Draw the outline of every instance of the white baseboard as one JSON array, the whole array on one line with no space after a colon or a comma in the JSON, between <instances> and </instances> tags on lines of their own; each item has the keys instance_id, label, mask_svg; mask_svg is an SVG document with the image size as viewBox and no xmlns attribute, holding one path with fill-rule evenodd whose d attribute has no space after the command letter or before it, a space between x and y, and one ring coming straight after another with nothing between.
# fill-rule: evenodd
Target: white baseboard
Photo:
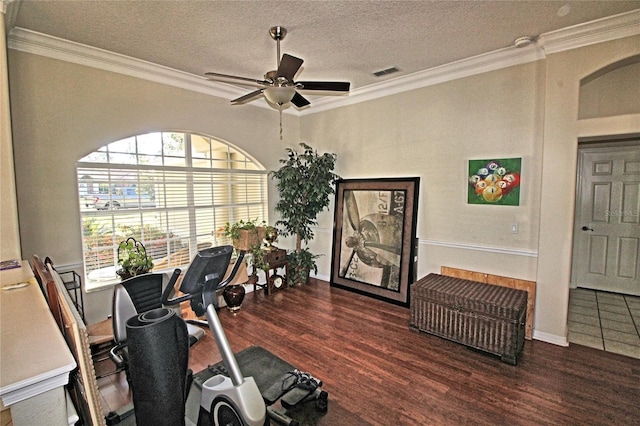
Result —
<instances>
[{"instance_id":1,"label":"white baseboard","mask_svg":"<svg viewBox=\"0 0 640 426\"><path fill-rule=\"evenodd\" d=\"M328 283L330 282L330 277L326 275L320 274L315 274L311 273L310 276L316 279L324 281Z\"/></svg>"},{"instance_id":2,"label":"white baseboard","mask_svg":"<svg viewBox=\"0 0 640 426\"><path fill-rule=\"evenodd\" d=\"M542 341L548 343L554 344L559 346L568 347L569 343L566 337L562 336L554 335L534 330L533 335L533 339Z\"/></svg>"}]
</instances>

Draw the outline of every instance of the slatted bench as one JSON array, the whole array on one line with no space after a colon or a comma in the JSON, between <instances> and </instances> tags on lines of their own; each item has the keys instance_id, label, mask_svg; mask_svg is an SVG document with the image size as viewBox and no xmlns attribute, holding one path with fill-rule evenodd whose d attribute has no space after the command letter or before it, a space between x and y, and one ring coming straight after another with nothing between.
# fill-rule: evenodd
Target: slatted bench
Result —
<instances>
[{"instance_id":1,"label":"slatted bench","mask_svg":"<svg viewBox=\"0 0 640 426\"><path fill-rule=\"evenodd\" d=\"M527 308L527 291L498 286L431 273L412 285L410 291L410 327L416 330L425 332L457 342L467 346L500 356L502 361L515 365L524 344L526 312Z\"/></svg>"}]
</instances>

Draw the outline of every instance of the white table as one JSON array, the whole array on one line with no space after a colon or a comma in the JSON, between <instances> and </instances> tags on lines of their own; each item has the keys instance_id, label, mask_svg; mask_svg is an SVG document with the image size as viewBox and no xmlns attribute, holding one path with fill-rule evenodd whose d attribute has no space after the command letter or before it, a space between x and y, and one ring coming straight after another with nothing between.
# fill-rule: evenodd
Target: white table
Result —
<instances>
[{"instance_id":1,"label":"white table","mask_svg":"<svg viewBox=\"0 0 640 426\"><path fill-rule=\"evenodd\" d=\"M21 268L0 271L0 397L4 406L10 407L13 426L39 426L68 425L65 391L64 386L69 382L69 372L76 367L76 363L51 313L28 262L23 260ZM4 286L25 282L29 284L21 288L4 290Z\"/></svg>"}]
</instances>

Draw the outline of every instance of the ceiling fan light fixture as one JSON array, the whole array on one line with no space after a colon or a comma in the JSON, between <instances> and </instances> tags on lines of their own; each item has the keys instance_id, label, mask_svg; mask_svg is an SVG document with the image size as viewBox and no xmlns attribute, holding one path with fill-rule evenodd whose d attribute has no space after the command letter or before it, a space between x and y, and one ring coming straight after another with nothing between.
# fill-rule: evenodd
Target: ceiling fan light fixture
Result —
<instances>
[{"instance_id":1,"label":"ceiling fan light fixture","mask_svg":"<svg viewBox=\"0 0 640 426\"><path fill-rule=\"evenodd\" d=\"M264 97L268 105L280 112L291 104L299 109L310 105L309 101L296 90L328 92L349 92L350 82L330 81L311 81L295 82L295 76L301 69L304 60L285 53L280 56L280 42L287 33L285 28L277 26L271 28L269 33L272 39L277 42L276 69L267 72L262 80L211 72L204 73L211 80L218 80L227 82L231 79L242 80L244 84L248 82L261 88L231 101L233 105L246 103Z\"/></svg>"},{"instance_id":2,"label":"ceiling fan light fixture","mask_svg":"<svg viewBox=\"0 0 640 426\"><path fill-rule=\"evenodd\" d=\"M296 92L294 87L281 86L277 87L271 87L265 88L263 93L265 97L270 103L275 104L281 106L285 104L290 102L294 96Z\"/></svg>"}]
</instances>

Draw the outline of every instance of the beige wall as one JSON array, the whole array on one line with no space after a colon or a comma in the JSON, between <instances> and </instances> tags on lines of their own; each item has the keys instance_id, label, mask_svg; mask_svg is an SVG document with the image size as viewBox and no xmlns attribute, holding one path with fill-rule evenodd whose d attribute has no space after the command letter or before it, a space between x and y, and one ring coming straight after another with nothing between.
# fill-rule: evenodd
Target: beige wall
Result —
<instances>
[{"instance_id":1,"label":"beige wall","mask_svg":"<svg viewBox=\"0 0 640 426\"><path fill-rule=\"evenodd\" d=\"M640 113L640 58L635 58L636 63L621 66L592 80L584 82L580 88L579 107L579 120L603 117L617 116Z\"/></svg>"},{"instance_id":2,"label":"beige wall","mask_svg":"<svg viewBox=\"0 0 640 426\"><path fill-rule=\"evenodd\" d=\"M540 173L542 123L541 110L544 82L544 63L538 62L509 68L445 83L304 117L301 126L301 139L316 147L338 152L338 173L344 178L361 178L419 176L421 180L417 234L420 241L418 277L438 270L443 265L471 269L535 280L535 258L529 255L537 250ZM523 180L520 206L467 205L468 159L522 157ZM333 226L328 213L319 224L329 229ZM331 232L325 232L325 250L331 250ZM513 235L509 229L513 223L519 223L519 232ZM326 274L330 260L324 259Z\"/></svg>"},{"instance_id":3,"label":"beige wall","mask_svg":"<svg viewBox=\"0 0 640 426\"><path fill-rule=\"evenodd\" d=\"M76 197L75 160L99 147L122 137L153 130L191 130L224 139L251 153L269 169L276 168L286 146L293 146L302 140L320 150L338 153L337 171L343 178L421 176L418 229L420 277L445 265L538 281L535 333L536 338L566 345L566 324L571 255L577 138L581 130L577 118L580 79L609 64L640 53L640 37L634 37L549 55L545 60L473 76L379 99L301 117L285 116L284 142L278 140L278 112L249 106L231 107L226 100L12 50L9 56L19 210L24 255L51 255L59 264L81 262L80 223ZM520 207L466 205L467 163L468 159L522 157L523 182ZM319 276L329 278L333 209L321 215L312 250L327 255L320 258ZM624 132L640 127L634 118L625 117ZM622 131L615 124L607 126L609 134ZM519 233L510 233L511 223L519 223ZM271 206L275 203L272 184Z\"/></svg>"},{"instance_id":4,"label":"beige wall","mask_svg":"<svg viewBox=\"0 0 640 426\"><path fill-rule=\"evenodd\" d=\"M34 255L51 256L57 265L82 264L80 219L77 195L76 160L108 143L131 135L160 130L187 130L221 138L247 151L268 169L277 167L279 158L284 155L283 147L297 144L299 129L297 117L284 115L284 141L279 140L278 111L249 106L231 106L228 101L194 92L39 56L11 50L9 54L9 69L11 76L11 101L13 113L17 187L23 257ZM86 299L90 319L101 319L110 313L110 300L90 293ZM104 297L110 297L110 292L106 291ZM272 196L269 203L276 204Z\"/></svg>"},{"instance_id":5,"label":"beige wall","mask_svg":"<svg viewBox=\"0 0 640 426\"><path fill-rule=\"evenodd\" d=\"M33 253L55 255L55 261L62 264L77 262L81 259L80 219L77 201L76 161L85 155L112 141L144 132L162 130L187 130L206 134L226 140L249 152L268 168L273 168L283 153L282 145L296 143L298 132L297 119L285 116L285 142L278 139L278 112L250 106L232 108L227 101L185 90L11 50L10 62L12 103L14 114L14 139L18 196L20 208L23 254L27 256Z\"/></svg>"},{"instance_id":6,"label":"beige wall","mask_svg":"<svg viewBox=\"0 0 640 426\"><path fill-rule=\"evenodd\" d=\"M18 224L18 216L15 185L13 152L11 130L11 123L9 99L5 28L5 14L0 12L0 260L19 259L21 255Z\"/></svg>"},{"instance_id":7,"label":"beige wall","mask_svg":"<svg viewBox=\"0 0 640 426\"><path fill-rule=\"evenodd\" d=\"M538 281L535 327L535 338L566 346L568 299L570 280L576 173L577 140L579 135L578 108L580 79L612 63L637 54L640 48L639 36L550 55L546 60L483 74L302 118L301 138L315 146L338 152L339 173L345 178L392 176L421 176L418 228L419 248L419 276L436 271L443 265ZM467 159L522 157L523 185L519 207L467 205L465 195ZM621 118L599 122L590 128L607 131L600 136L640 131L638 115L626 115ZM314 245L330 251L330 218L327 214L319 223L328 229ZM510 234L511 223L519 223L519 234ZM325 259L323 266L327 274L330 259Z\"/></svg>"},{"instance_id":8,"label":"beige wall","mask_svg":"<svg viewBox=\"0 0 640 426\"><path fill-rule=\"evenodd\" d=\"M567 337L567 312L571 265L578 137L579 133L578 114L580 80L611 64L640 53L640 35L624 39L617 40L554 54L547 56L546 87L544 110L544 140L540 216L540 232L537 277L538 289L535 328L540 337L549 340ZM626 133L636 127L635 133L640 131L640 120L631 121L629 127L619 130ZM611 134L617 133L615 129L611 129Z\"/></svg>"}]
</instances>

